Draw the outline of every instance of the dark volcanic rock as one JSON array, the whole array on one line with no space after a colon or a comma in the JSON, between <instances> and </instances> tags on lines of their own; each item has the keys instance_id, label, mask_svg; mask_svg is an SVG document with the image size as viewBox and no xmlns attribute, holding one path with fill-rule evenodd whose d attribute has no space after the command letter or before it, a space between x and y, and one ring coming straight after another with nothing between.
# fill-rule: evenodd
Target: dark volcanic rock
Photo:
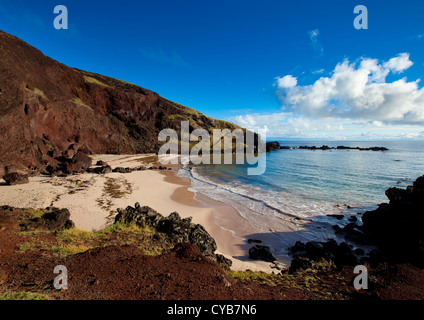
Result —
<instances>
[{"instance_id":1,"label":"dark volcanic rock","mask_svg":"<svg viewBox=\"0 0 424 320\"><path fill-rule=\"evenodd\" d=\"M224 268L229 269L230 269L232 265L232 261L229 259L225 257L221 254L216 254L216 259L217 263L224 267Z\"/></svg>"},{"instance_id":2,"label":"dark volcanic rock","mask_svg":"<svg viewBox=\"0 0 424 320\"><path fill-rule=\"evenodd\" d=\"M211 259L217 261L217 257L215 253L217 246L215 241L204 228L202 225L191 223L191 218L186 218L182 219L177 212L173 212L167 217L162 216L161 214L147 206L141 207L139 203L136 203L134 208L132 207L128 207L123 210L118 208L118 213L115 219L115 223L124 223L126 224L135 223L141 227L146 226L153 228L158 232L163 235L172 243L190 243L197 246L202 254ZM218 258L224 265L224 266L230 263L222 257Z\"/></svg>"},{"instance_id":3,"label":"dark volcanic rock","mask_svg":"<svg viewBox=\"0 0 424 320\"><path fill-rule=\"evenodd\" d=\"M63 171L70 174L78 173L82 173L86 171L92 164L92 160L86 153L82 151L78 151L72 158L70 162L66 162L64 165L64 169Z\"/></svg>"},{"instance_id":4,"label":"dark volcanic rock","mask_svg":"<svg viewBox=\"0 0 424 320\"><path fill-rule=\"evenodd\" d=\"M30 221L30 222L26 227L27 229L38 228L44 228L50 230L58 230L70 229L74 227L74 223L70 219L70 213L68 209L64 209L50 208L51 210L50 212L46 213L40 218L36 218Z\"/></svg>"},{"instance_id":5,"label":"dark volcanic rock","mask_svg":"<svg viewBox=\"0 0 424 320\"><path fill-rule=\"evenodd\" d=\"M216 252L217 246L215 241L204 228L201 224L196 224L195 226L190 229L189 238L189 242L192 244L196 245L205 256L213 258L215 250Z\"/></svg>"},{"instance_id":6,"label":"dark volcanic rock","mask_svg":"<svg viewBox=\"0 0 424 320\"><path fill-rule=\"evenodd\" d=\"M127 167L128 168L119 167L117 167L113 169L112 172L121 173L131 173L133 170L132 169Z\"/></svg>"},{"instance_id":7,"label":"dark volcanic rock","mask_svg":"<svg viewBox=\"0 0 424 320\"><path fill-rule=\"evenodd\" d=\"M386 195L390 201L389 204L380 204L376 210L367 212L362 216L363 224L362 229L370 240L380 248L380 254L390 261L397 262L405 262L414 264L420 267L424 267L424 176L417 179L413 184L405 189L391 188L386 191Z\"/></svg>"},{"instance_id":8,"label":"dark volcanic rock","mask_svg":"<svg viewBox=\"0 0 424 320\"><path fill-rule=\"evenodd\" d=\"M247 242L248 243L250 244L255 243L259 244L263 242L261 240L253 239L248 239Z\"/></svg>"},{"instance_id":9,"label":"dark volcanic rock","mask_svg":"<svg viewBox=\"0 0 424 320\"><path fill-rule=\"evenodd\" d=\"M24 174L20 174L15 172L16 173L10 173L3 176L3 178L9 186L10 185L16 185L29 183L29 176Z\"/></svg>"},{"instance_id":10,"label":"dark volcanic rock","mask_svg":"<svg viewBox=\"0 0 424 320\"><path fill-rule=\"evenodd\" d=\"M327 216L335 218L338 220L343 220L344 218L344 216L340 214L328 214Z\"/></svg>"},{"instance_id":11,"label":"dark volcanic rock","mask_svg":"<svg viewBox=\"0 0 424 320\"><path fill-rule=\"evenodd\" d=\"M301 256L296 256L298 257L293 258L291 262L291 264L289 268L289 273L293 273L299 270L304 270L312 268L313 264L313 263L309 258Z\"/></svg>"},{"instance_id":12,"label":"dark volcanic rock","mask_svg":"<svg viewBox=\"0 0 424 320\"><path fill-rule=\"evenodd\" d=\"M272 262L277 260L273 254L272 253L269 247L267 246L265 246L257 245L249 249L249 257L250 259L267 261Z\"/></svg>"},{"instance_id":13,"label":"dark volcanic rock","mask_svg":"<svg viewBox=\"0 0 424 320\"><path fill-rule=\"evenodd\" d=\"M356 222L358 220L356 216L351 216L347 219L352 222Z\"/></svg>"},{"instance_id":14,"label":"dark volcanic rock","mask_svg":"<svg viewBox=\"0 0 424 320\"><path fill-rule=\"evenodd\" d=\"M112 172L112 168L108 165L106 165L104 166L92 168L87 169L88 174L89 173L100 174L106 174Z\"/></svg>"},{"instance_id":15,"label":"dark volcanic rock","mask_svg":"<svg viewBox=\"0 0 424 320\"><path fill-rule=\"evenodd\" d=\"M270 152L272 151L279 150L280 148L280 144L276 141L272 142L267 142L266 145L266 152Z\"/></svg>"},{"instance_id":16,"label":"dark volcanic rock","mask_svg":"<svg viewBox=\"0 0 424 320\"><path fill-rule=\"evenodd\" d=\"M333 239L329 239L328 241L324 242L312 241L305 244L299 241L294 246L289 249L293 256L292 263L291 262L290 273L300 269L310 268L314 262L318 262L322 260L331 261L337 266L352 265L357 265L361 263L350 246L343 242L339 244Z\"/></svg>"}]
</instances>

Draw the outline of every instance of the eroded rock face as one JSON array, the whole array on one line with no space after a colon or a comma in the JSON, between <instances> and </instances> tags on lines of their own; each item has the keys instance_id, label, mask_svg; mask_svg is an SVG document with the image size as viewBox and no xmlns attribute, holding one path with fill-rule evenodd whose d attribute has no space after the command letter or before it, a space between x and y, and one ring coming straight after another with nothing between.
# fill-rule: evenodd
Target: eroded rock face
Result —
<instances>
[{"instance_id":1,"label":"eroded rock face","mask_svg":"<svg viewBox=\"0 0 424 320\"><path fill-rule=\"evenodd\" d=\"M225 258L225 257L215 254L217 246L215 241L204 228L202 225L191 223L191 218L181 218L177 212L173 212L167 217L162 216L161 214L149 207L145 206L141 207L139 203L136 203L134 207L128 207L125 209L118 209L118 213L115 219L115 223L123 223L127 224L134 223L141 227L148 226L154 229L161 234L165 235L168 240L173 243L189 243L197 246L202 254L211 259L221 264L225 267L231 266L231 260Z\"/></svg>"},{"instance_id":2,"label":"eroded rock face","mask_svg":"<svg viewBox=\"0 0 424 320\"><path fill-rule=\"evenodd\" d=\"M162 129L169 128L180 132L181 120L190 121L191 127L202 128L210 131L223 125L232 131L239 127L233 124L213 119L164 98L153 92L128 83L104 76L68 67L45 56L38 50L19 39L4 32L0 31L0 125L0 174L7 165L15 165L24 172L34 174L44 171L48 165L54 168L58 165L55 158L62 156L67 159L72 159L77 153L74 145L88 154L107 154L146 153L157 152L161 145L157 138ZM74 163L68 170L77 172L81 167Z\"/></svg>"}]
</instances>

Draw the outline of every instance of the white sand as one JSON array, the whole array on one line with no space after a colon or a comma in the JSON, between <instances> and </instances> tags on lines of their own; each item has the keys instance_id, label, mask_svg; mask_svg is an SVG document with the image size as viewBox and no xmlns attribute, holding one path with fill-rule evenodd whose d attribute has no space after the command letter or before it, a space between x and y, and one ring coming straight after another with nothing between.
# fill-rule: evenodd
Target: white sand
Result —
<instances>
[{"instance_id":1,"label":"white sand","mask_svg":"<svg viewBox=\"0 0 424 320\"><path fill-rule=\"evenodd\" d=\"M176 168L171 171L135 171L129 174L113 173L103 175L85 174L71 176L64 178L36 177L30 178L30 184L12 186L0 185L0 205L7 205L23 208L45 208L49 206L69 209L71 217L77 228L85 230L98 230L103 228L114 221L116 209L131 206L138 202L143 206L148 206L166 216L175 211L179 213L181 217L193 217L193 222L203 225L216 241L218 247L217 251L233 261L233 270L244 270L249 269L253 271L279 272L271 268L271 263L249 260L247 256L247 246L242 236L235 236L234 229L241 222L241 218L236 210L230 206L199 195L194 198L194 193L187 190L190 185L190 180L175 176ZM120 166L125 167L149 166L154 159L154 155L133 155L129 156L105 155L93 156L93 164L98 160L106 161L113 168ZM232 227L227 229L222 227L224 219Z\"/></svg>"}]
</instances>

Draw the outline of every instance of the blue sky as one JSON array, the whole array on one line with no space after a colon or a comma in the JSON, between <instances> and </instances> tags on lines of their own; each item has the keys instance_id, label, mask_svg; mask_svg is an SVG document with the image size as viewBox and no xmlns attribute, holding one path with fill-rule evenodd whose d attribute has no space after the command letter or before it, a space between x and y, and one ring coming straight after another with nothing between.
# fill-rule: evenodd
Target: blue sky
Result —
<instances>
[{"instance_id":1,"label":"blue sky","mask_svg":"<svg viewBox=\"0 0 424 320\"><path fill-rule=\"evenodd\" d=\"M0 29L17 36L40 50L45 54L69 66L118 78L152 90L166 98L196 109L212 117L229 120L253 129L266 128L269 136L293 139L367 140L372 139L424 139L424 98L423 81L416 82L424 76L424 2L420 0L382 0L263 1L142 1L130 0L112 1L82 0L42 1L0 1ZM69 30L56 30L53 26L55 5L66 5L69 12ZM356 16L352 11L356 5L365 5L368 10L368 30L356 30L352 24Z\"/></svg>"}]
</instances>

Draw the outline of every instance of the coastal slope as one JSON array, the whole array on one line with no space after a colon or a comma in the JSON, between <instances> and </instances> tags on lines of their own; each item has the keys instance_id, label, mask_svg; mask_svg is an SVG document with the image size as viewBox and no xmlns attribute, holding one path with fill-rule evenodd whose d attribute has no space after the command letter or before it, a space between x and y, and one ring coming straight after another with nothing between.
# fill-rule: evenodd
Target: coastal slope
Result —
<instances>
[{"instance_id":1,"label":"coastal slope","mask_svg":"<svg viewBox=\"0 0 424 320\"><path fill-rule=\"evenodd\" d=\"M31 173L38 173L49 165L56 167L56 159L70 148L80 150L90 154L120 154L157 152L159 148L158 133L165 128L175 129L179 133L182 120L190 121L190 129L202 128L210 131L215 128L227 128L231 130L238 128L236 125L208 117L195 110L170 101L151 91L129 83L108 77L68 67L46 56L35 48L14 36L0 30L0 177L4 176L5 166L14 165L19 169Z\"/></svg>"}]
</instances>

